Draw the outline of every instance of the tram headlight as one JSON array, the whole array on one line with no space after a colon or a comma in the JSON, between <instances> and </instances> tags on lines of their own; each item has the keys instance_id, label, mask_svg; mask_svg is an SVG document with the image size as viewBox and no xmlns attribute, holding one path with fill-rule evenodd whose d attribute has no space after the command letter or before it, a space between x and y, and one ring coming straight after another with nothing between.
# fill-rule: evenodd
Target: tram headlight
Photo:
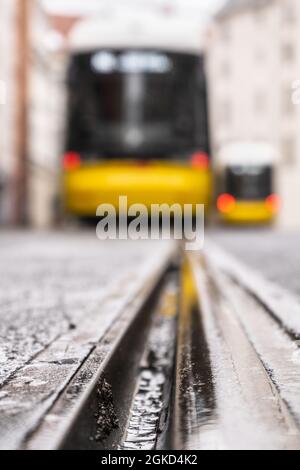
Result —
<instances>
[{"instance_id":1,"label":"tram headlight","mask_svg":"<svg viewBox=\"0 0 300 470\"><path fill-rule=\"evenodd\" d=\"M265 201L266 206L270 212L274 213L278 213L280 209L281 205L281 201L279 196L277 194L273 194L269 196L268 196Z\"/></svg>"},{"instance_id":2,"label":"tram headlight","mask_svg":"<svg viewBox=\"0 0 300 470\"><path fill-rule=\"evenodd\" d=\"M228 194L223 194L219 196L217 203L217 207L220 213L226 214L230 212L235 208L236 204L236 200L232 195Z\"/></svg>"}]
</instances>

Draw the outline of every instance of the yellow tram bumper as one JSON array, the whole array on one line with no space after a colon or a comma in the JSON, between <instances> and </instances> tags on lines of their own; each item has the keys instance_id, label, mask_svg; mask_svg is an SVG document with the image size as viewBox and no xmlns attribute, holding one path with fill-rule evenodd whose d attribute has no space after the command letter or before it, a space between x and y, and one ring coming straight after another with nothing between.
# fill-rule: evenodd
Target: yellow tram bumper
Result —
<instances>
[{"instance_id":1,"label":"yellow tram bumper","mask_svg":"<svg viewBox=\"0 0 300 470\"><path fill-rule=\"evenodd\" d=\"M244 225L251 224L265 224L270 223L275 220L276 212L272 208L268 206L265 201L237 201L234 205L229 211L224 213L220 213L222 220L227 223Z\"/></svg>"},{"instance_id":2,"label":"yellow tram bumper","mask_svg":"<svg viewBox=\"0 0 300 470\"><path fill-rule=\"evenodd\" d=\"M72 171L66 171L64 175L64 191L65 207L67 211L75 215L84 216L95 216L97 208L100 204L112 204L118 211L120 196L126 196L128 200L128 206L138 203L143 204L150 210L152 204L165 204L172 205L176 203L181 205L188 204L209 204L212 190L212 177L209 169L197 169L179 164L155 162L143 164L116 162L108 162L110 163L84 164Z\"/></svg>"}]
</instances>

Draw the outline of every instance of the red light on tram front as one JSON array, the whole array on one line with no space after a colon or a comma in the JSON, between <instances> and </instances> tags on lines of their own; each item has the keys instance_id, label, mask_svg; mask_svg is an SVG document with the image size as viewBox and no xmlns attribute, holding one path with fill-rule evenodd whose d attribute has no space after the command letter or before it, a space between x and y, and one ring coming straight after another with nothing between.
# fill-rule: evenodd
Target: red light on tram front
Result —
<instances>
[{"instance_id":1,"label":"red light on tram front","mask_svg":"<svg viewBox=\"0 0 300 470\"><path fill-rule=\"evenodd\" d=\"M271 212L275 213L279 212L281 206L281 202L280 198L277 194L273 194L266 198L265 202L266 206Z\"/></svg>"},{"instance_id":2,"label":"red light on tram front","mask_svg":"<svg viewBox=\"0 0 300 470\"><path fill-rule=\"evenodd\" d=\"M68 152L64 155L63 162L63 166L65 171L73 171L79 168L81 164L81 159L80 154L79 154L76 152Z\"/></svg>"},{"instance_id":3,"label":"red light on tram front","mask_svg":"<svg viewBox=\"0 0 300 470\"><path fill-rule=\"evenodd\" d=\"M236 204L236 200L232 195L228 194L223 194L219 196L217 203L217 207L219 211L220 212L225 214L230 212L234 209Z\"/></svg>"},{"instance_id":4,"label":"red light on tram front","mask_svg":"<svg viewBox=\"0 0 300 470\"><path fill-rule=\"evenodd\" d=\"M209 167L209 156L204 152L197 152L193 154L191 160L192 167L198 169L207 170Z\"/></svg>"}]
</instances>

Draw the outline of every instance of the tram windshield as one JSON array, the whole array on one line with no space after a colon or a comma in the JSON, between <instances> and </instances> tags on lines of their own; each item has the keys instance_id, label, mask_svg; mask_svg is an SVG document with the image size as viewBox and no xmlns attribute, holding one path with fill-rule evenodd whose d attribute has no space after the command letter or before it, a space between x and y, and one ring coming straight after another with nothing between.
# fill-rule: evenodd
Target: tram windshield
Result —
<instances>
[{"instance_id":1,"label":"tram windshield","mask_svg":"<svg viewBox=\"0 0 300 470\"><path fill-rule=\"evenodd\" d=\"M71 59L68 76L69 97L68 116L68 150L79 151L85 157L99 155L116 157L129 156L163 156L188 152L199 149L208 153L207 95L203 59L195 55L147 50L99 50L94 52L78 54Z\"/></svg>"},{"instance_id":2,"label":"tram windshield","mask_svg":"<svg viewBox=\"0 0 300 470\"><path fill-rule=\"evenodd\" d=\"M226 191L237 199L240 200L263 200L272 194L272 186L273 172L271 166L233 166L226 169Z\"/></svg>"}]
</instances>

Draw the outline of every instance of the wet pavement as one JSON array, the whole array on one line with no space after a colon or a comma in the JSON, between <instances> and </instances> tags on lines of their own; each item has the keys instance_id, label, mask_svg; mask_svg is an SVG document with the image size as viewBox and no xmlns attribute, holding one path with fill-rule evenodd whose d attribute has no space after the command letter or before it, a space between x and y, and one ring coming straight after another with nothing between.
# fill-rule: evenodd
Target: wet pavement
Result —
<instances>
[{"instance_id":1,"label":"wet pavement","mask_svg":"<svg viewBox=\"0 0 300 470\"><path fill-rule=\"evenodd\" d=\"M207 238L217 243L240 260L258 271L268 279L277 283L281 286L300 297L300 233L289 233L281 232L269 229L229 229L224 229L207 233Z\"/></svg>"},{"instance_id":2,"label":"wet pavement","mask_svg":"<svg viewBox=\"0 0 300 470\"><path fill-rule=\"evenodd\" d=\"M128 302L136 297L143 286L160 267L167 250L167 243L149 242L99 242L93 232L57 233L1 232L0 237L0 397L0 448L14 448L20 445L25 434L45 412L104 334L122 313Z\"/></svg>"},{"instance_id":3,"label":"wet pavement","mask_svg":"<svg viewBox=\"0 0 300 470\"><path fill-rule=\"evenodd\" d=\"M116 242L102 243L97 240L94 234L85 232L76 234L56 234L0 233L0 282L0 386L16 371L53 342L59 336L75 329L86 316L98 311L100 316L105 301L114 294L115 290L133 281L143 263L147 263L157 252L155 243L135 243Z\"/></svg>"}]
</instances>

